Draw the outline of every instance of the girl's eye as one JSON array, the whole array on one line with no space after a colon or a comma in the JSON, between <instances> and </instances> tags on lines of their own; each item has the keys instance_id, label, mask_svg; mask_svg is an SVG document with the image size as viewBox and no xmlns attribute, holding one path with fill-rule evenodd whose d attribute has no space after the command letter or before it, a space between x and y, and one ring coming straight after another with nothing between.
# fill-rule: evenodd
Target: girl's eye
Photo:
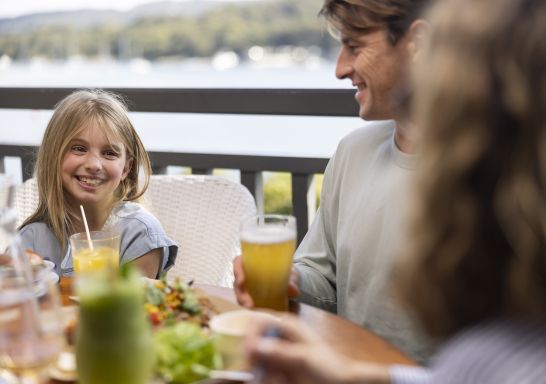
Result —
<instances>
[{"instance_id":1,"label":"girl's eye","mask_svg":"<svg viewBox=\"0 0 546 384\"><path fill-rule=\"evenodd\" d=\"M74 152L85 152L86 148L84 146L78 145L74 145L71 147L71 151Z\"/></svg>"},{"instance_id":2,"label":"girl's eye","mask_svg":"<svg viewBox=\"0 0 546 384\"><path fill-rule=\"evenodd\" d=\"M108 158L117 158L119 157L119 153L113 150L106 150L105 152L104 150L104 155Z\"/></svg>"}]
</instances>

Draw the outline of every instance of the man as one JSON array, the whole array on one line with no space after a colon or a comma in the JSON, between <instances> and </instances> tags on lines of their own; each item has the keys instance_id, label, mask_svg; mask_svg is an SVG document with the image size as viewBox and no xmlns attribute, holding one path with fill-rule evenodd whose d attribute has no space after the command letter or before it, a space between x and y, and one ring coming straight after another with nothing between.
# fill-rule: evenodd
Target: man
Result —
<instances>
[{"instance_id":1,"label":"man","mask_svg":"<svg viewBox=\"0 0 546 384\"><path fill-rule=\"evenodd\" d=\"M390 295L388 285L390 265L397 247L402 245L401 211L405 203L404 196L415 160L411 134L411 125L406 121L400 104L406 89L410 63L416 58L427 25L419 16L428 0L325 0L321 13L338 34L342 44L336 67L336 76L340 79L350 79L357 90L355 98L360 107L359 114L362 119L377 121L351 133L341 141L325 172L319 212L296 252L289 296L300 296L300 301L329 310L368 328L393 343L416 359L423 360L428 351L412 324ZM252 306L252 300L244 288L244 274L239 257L234 262L236 294L241 305Z\"/></svg>"}]
</instances>

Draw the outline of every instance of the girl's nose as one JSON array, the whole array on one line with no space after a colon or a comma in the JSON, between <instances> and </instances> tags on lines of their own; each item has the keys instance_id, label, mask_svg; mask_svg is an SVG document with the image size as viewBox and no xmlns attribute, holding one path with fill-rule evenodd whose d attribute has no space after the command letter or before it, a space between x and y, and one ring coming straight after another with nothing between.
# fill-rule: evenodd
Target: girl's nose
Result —
<instances>
[{"instance_id":1,"label":"girl's nose","mask_svg":"<svg viewBox=\"0 0 546 384\"><path fill-rule=\"evenodd\" d=\"M102 161L100 157L94 154L90 153L86 157L85 166L86 170L90 172L95 173L101 170L102 166Z\"/></svg>"}]
</instances>

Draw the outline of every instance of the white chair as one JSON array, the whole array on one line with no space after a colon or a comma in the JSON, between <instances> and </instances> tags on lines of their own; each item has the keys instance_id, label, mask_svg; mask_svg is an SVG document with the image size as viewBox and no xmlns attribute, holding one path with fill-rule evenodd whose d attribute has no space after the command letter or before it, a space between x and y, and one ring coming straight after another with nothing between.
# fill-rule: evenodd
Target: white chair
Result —
<instances>
[{"instance_id":1,"label":"white chair","mask_svg":"<svg viewBox=\"0 0 546 384\"><path fill-rule=\"evenodd\" d=\"M150 184L142 202L160 221L169 237L180 246L176 262L167 275L170 279L178 275L186 281L192 280L196 282L231 287L233 283L232 258L240 252L239 235L240 222L243 218L256 214L256 207L254 199L248 190L243 186L220 177L208 176L166 175L153 175L150 180ZM32 178L16 188L15 206L18 216L18 226L36 210L38 203L38 192L36 179Z\"/></svg>"},{"instance_id":2,"label":"white chair","mask_svg":"<svg viewBox=\"0 0 546 384\"><path fill-rule=\"evenodd\" d=\"M168 274L168 279L178 276L186 281L193 280L198 283L212 284L229 287L233 286L232 258L240 252L239 234L240 222L246 217L256 214L256 206L254 198L246 188L240 184L216 176L155 175L151 177L149 188L145 196L145 203L162 224L166 232L179 246L177 261Z\"/></svg>"},{"instance_id":3,"label":"white chair","mask_svg":"<svg viewBox=\"0 0 546 384\"><path fill-rule=\"evenodd\" d=\"M38 206L38 190L37 183L35 177L30 179L26 180L23 184L16 187L15 200L15 207L17 214L17 226L20 226L26 218L28 218L35 211Z\"/></svg>"}]
</instances>

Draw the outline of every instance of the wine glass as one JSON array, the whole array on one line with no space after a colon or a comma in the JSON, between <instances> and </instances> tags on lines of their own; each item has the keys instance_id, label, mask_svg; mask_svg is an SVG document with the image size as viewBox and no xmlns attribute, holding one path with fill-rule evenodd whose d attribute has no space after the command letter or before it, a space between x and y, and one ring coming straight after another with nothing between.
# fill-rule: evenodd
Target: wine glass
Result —
<instances>
[{"instance_id":1,"label":"wine glass","mask_svg":"<svg viewBox=\"0 0 546 384\"><path fill-rule=\"evenodd\" d=\"M12 266L0 266L0 366L9 374L5 378L9 382L29 384L43 383L47 378L47 369L50 364L55 362L64 345L63 325L61 318L59 292L52 274L48 269L33 272L31 282L22 273Z\"/></svg>"}]
</instances>

